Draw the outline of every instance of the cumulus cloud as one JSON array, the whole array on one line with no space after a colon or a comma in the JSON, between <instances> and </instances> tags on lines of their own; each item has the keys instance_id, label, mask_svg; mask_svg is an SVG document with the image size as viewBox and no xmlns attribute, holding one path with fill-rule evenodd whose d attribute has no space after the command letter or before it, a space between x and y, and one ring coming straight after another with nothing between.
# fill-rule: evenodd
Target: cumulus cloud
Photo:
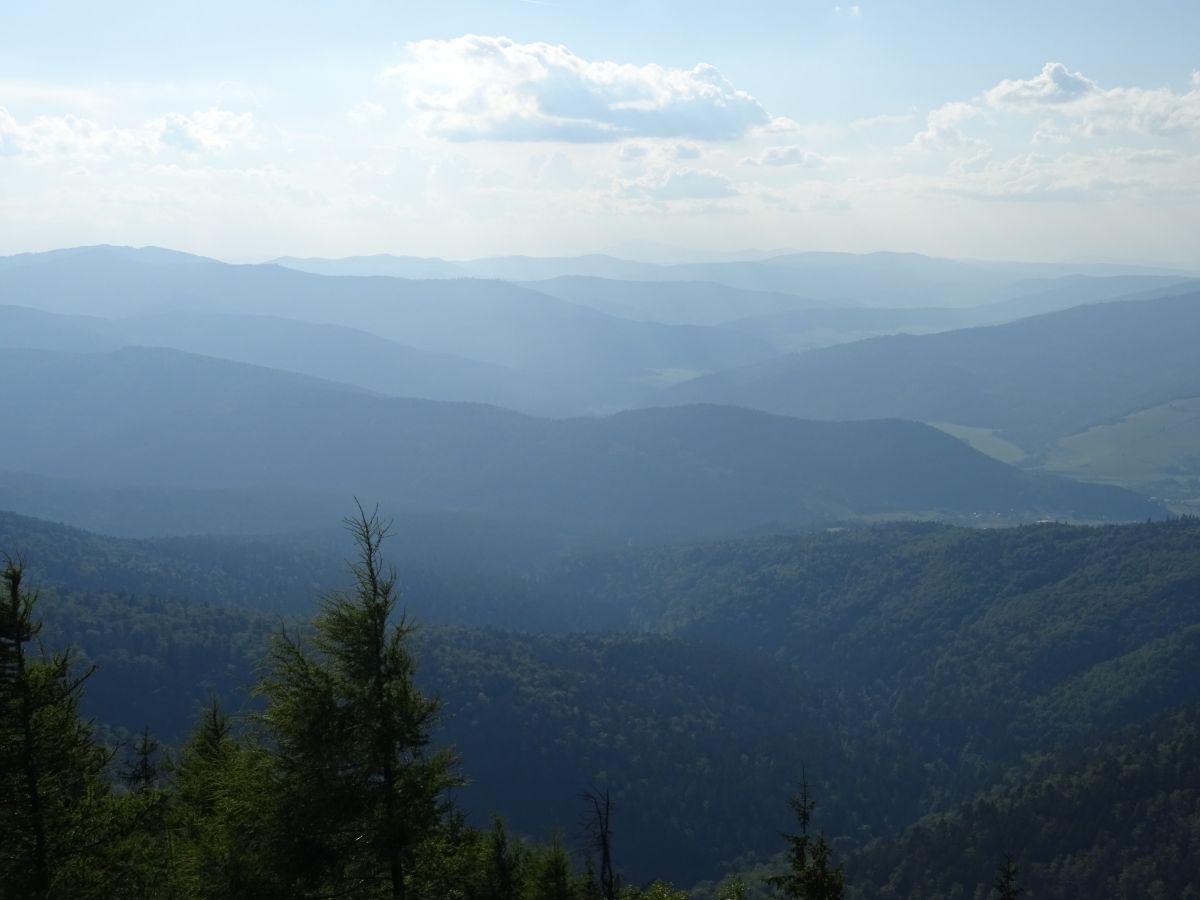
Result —
<instances>
[{"instance_id":1,"label":"cumulus cloud","mask_svg":"<svg viewBox=\"0 0 1200 900\"><path fill-rule=\"evenodd\" d=\"M926 128L912 139L910 147L917 150L936 151L952 149L971 148L979 149L984 146L982 142L967 135L963 128L966 123L981 116L981 112L973 103L957 102L949 102L930 112L927 117Z\"/></svg>"},{"instance_id":2,"label":"cumulus cloud","mask_svg":"<svg viewBox=\"0 0 1200 900\"><path fill-rule=\"evenodd\" d=\"M66 157L82 159L102 158L119 151L140 149L146 147L146 134L132 131L103 127L92 121L69 114L58 116L38 116L25 121L18 120L5 108L0 107L0 154L41 158Z\"/></svg>"},{"instance_id":3,"label":"cumulus cloud","mask_svg":"<svg viewBox=\"0 0 1200 900\"><path fill-rule=\"evenodd\" d=\"M1059 62L1049 62L1032 78L1003 80L968 101L950 102L928 113L925 129L914 136L908 148L929 151L964 151L975 154L989 145L968 134L965 125L973 120L986 119L986 126L1001 127L1015 118L1036 116L1037 124L1029 140L1033 145L1069 144L1073 138L1130 133L1158 139L1200 133L1200 73L1192 73L1190 88L1180 93L1169 88L1106 87Z\"/></svg>"},{"instance_id":4,"label":"cumulus cloud","mask_svg":"<svg viewBox=\"0 0 1200 900\"><path fill-rule=\"evenodd\" d=\"M983 93L981 102L995 109L1054 114L1072 120L1080 134L1098 134L1125 131L1164 136L1200 130L1200 75L1193 72L1191 90L1179 93L1165 87L1149 89L1137 87L1104 88L1078 71L1073 73L1062 63L1050 62L1033 78L1022 80L1005 80Z\"/></svg>"},{"instance_id":5,"label":"cumulus cloud","mask_svg":"<svg viewBox=\"0 0 1200 900\"><path fill-rule=\"evenodd\" d=\"M157 131L157 139L164 146L192 153L223 151L239 145L252 143L253 117L249 112L239 114L215 108L188 116L173 113L149 123L148 127L152 132Z\"/></svg>"},{"instance_id":6,"label":"cumulus cloud","mask_svg":"<svg viewBox=\"0 0 1200 900\"><path fill-rule=\"evenodd\" d=\"M1072 73L1062 63L1052 62L1046 64L1039 75L1027 80L1004 80L983 94L988 103L994 106L1012 106L1020 108L1032 108L1073 102L1099 89L1095 83L1078 72Z\"/></svg>"},{"instance_id":7,"label":"cumulus cloud","mask_svg":"<svg viewBox=\"0 0 1200 900\"><path fill-rule=\"evenodd\" d=\"M194 154L225 151L235 146L253 143L253 119L250 113L237 114L215 108L189 115L173 113L151 120L138 127L103 126L93 121L70 114L55 116L40 116L21 122L0 106L0 153L38 159L102 159L123 154L155 154L169 149Z\"/></svg>"},{"instance_id":8,"label":"cumulus cloud","mask_svg":"<svg viewBox=\"0 0 1200 900\"><path fill-rule=\"evenodd\" d=\"M700 140L736 139L752 129L769 124L772 119L753 96L734 87L715 67L703 63L687 70L582 59L563 46L540 43L520 44L503 37L468 35L450 40L425 40L408 45L409 61L388 70L386 74L403 84L427 134L453 140L609 142L629 138L690 138Z\"/></svg>"},{"instance_id":9,"label":"cumulus cloud","mask_svg":"<svg viewBox=\"0 0 1200 900\"><path fill-rule=\"evenodd\" d=\"M827 157L795 145L789 146L766 147L758 157L748 157L742 160L742 165L759 166L798 166L806 168L818 168L825 165L829 161Z\"/></svg>"}]
</instances>

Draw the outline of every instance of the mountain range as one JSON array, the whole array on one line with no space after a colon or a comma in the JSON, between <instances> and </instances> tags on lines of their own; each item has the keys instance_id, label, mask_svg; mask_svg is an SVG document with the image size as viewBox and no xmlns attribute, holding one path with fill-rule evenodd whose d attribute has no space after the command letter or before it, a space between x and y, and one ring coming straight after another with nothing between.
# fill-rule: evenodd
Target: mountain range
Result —
<instances>
[{"instance_id":1,"label":"mountain range","mask_svg":"<svg viewBox=\"0 0 1200 900\"><path fill-rule=\"evenodd\" d=\"M726 403L802 417L860 419L892 416L997 429L1031 452L1091 425L1178 398L1200 395L1200 359L1194 352L1192 336L1200 331L1200 294L1193 291L1178 296L1087 305L995 326L954 330L935 334L880 337L777 358L762 364L701 377L670 389L676 403Z\"/></svg>"},{"instance_id":2,"label":"mountain range","mask_svg":"<svg viewBox=\"0 0 1200 900\"><path fill-rule=\"evenodd\" d=\"M1120 490L1024 473L989 458L929 426L906 421L810 422L727 407L703 406L639 410L602 418L540 419L488 406L390 398L341 384L169 350L129 347L114 352L81 354L13 349L0 356L0 375L6 386L0 412L22 436L0 448L0 469L112 486L204 490L320 491L385 499L402 508L445 510L556 523L577 531L629 535L713 534L758 527L831 521L847 517L914 513L997 520L1060 515L1073 518L1138 518L1162 513L1156 505Z\"/></svg>"}]
</instances>

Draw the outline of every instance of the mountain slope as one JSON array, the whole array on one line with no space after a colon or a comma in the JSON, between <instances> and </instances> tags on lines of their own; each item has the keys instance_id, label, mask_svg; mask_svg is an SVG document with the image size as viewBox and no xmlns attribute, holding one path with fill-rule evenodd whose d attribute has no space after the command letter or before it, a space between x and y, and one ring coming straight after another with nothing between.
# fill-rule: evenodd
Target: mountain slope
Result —
<instances>
[{"instance_id":1,"label":"mountain slope","mask_svg":"<svg viewBox=\"0 0 1200 900\"><path fill-rule=\"evenodd\" d=\"M1045 900L1073 900L1080 897L1194 897L1200 895L1200 823L1194 811L1200 806L1200 769L1194 763L1200 751L1200 707L1192 706L1122 733L1097 746L1047 760L1026 781L1011 776L1008 783L946 813L929 816L895 839L880 841L849 861L851 900L900 900L915 897L931 900L991 896L996 870L1007 854L1016 861L1022 890Z\"/></svg>"},{"instance_id":2,"label":"mountain slope","mask_svg":"<svg viewBox=\"0 0 1200 900\"><path fill-rule=\"evenodd\" d=\"M390 398L315 379L165 350L128 349L106 354L62 354L16 350L0 355L0 413L22 436L0 446L0 469L114 485L222 490L311 490L391 500L402 506L541 519L592 532L639 534L716 534L773 523L801 523L855 516L918 513L999 521L1051 515L1086 518L1139 518L1160 513L1159 507L1127 491L1026 474L984 456L937 429L907 421L812 423L731 408L693 407L642 410L599 419L539 420L492 407Z\"/></svg>"},{"instance_id":3,"label":"mountain slope","mask_svg":"<svg viewBox=\"0 0 1200 900\"><path fill-rule=\"evenodd\" d=\"M716 374L682 384L668 393L675 401L732 403L774 412L816 418L872 418L894 416L998 429L1030 451L1094 423L1173 399L1200 394L1200 357L1194 351L1194 335L1200 332L1200 293L1153 300L1114 302L1079 307L998 326L958 330L930 335L885 337L816 350L732 372Z\"/></svg>"},{"instance_id":4,"label":"mountain slope","mask_svg":"<svg viewBox=\"0 0 1200 900\"><path fill-rule=\"evenodd\" d=\"M1200 520L1094 528L1046 525L1008 529L968 530L916 523L787 537L783 536L575 557L542 580L581 607L603 607L615 627L669 633L691 640L732 643L822 674L852 697L867 697L877 706L875 726L901 732L924 762L967 790L993 776L996 766L1048 746L1080 744L1200 699L1200 683L1193 677L1200 653L1200 561L1194 552Z\"/></svg>"},{"instance_id":5,"label":"mountain slope","mask_svg":"<svg viewBox=\"0 0 1200 900\"><path fill-rule=\"evenodd\" d=\"M517 407L538 393L536 380L506 368L409 347L359 330L263 316L179 312L118 319L60 315L20 307L0 306L0 345L15 348L93 352L130 346L161 347L304 374L391 394L432 399L467 400Z\"/></svg>"}]
</instances>

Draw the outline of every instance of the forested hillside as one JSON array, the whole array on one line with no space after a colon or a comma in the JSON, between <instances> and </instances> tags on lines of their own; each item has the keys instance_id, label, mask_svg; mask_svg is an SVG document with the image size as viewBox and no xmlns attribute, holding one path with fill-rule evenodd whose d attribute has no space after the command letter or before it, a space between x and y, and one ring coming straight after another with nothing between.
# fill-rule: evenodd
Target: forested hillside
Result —
<instances>
[{"instance_id":1,"label":"forested hillside","mask_svg":"<svg viewBox=\"0 0 1200 900\"><path fill-rule=\"evenodd\" d=\"M454 795L480 824L499 811L518 833L543 837L557 825L578 846L579 792L591 784L612 791L618 824L617 860L631 882L665 876L683 885L761 863L779 849L778 831L789 826L785 801L805 770L820 801L819 819L846 864L855 896L876 896L887 883L898 898L918 882L934 896L957 896L950 884L987 886L1005 852L1019 859L1023 881L1041 896L1069 896L1079 875L1067 835L1099 807L1121 811L1104 840L1114 847L1088 885L1154 875L1166 886L1186 885L1186 844L1143 841L1144 824L1186 835L1188 806L1154 791L1192 789L1174 775L1186 753L1200 634L1200 524L1182 521L1094 529L1051 525L989 531L905 524L568 558L493 588L492 600L505 614L505 630L426 626L412 637L420 684L445 702L435 742L455 744L469 783ZM170 744L181 742L205 699L219 695L231 711L255 709L245 691L261 673L263 647L279 620L240 608L237 595L260 597L259 608L306 610L330 556L267 546L211 557L220 541L119 542L12 518L4 535L32 559L40 550L48 644L73 644L100 667L88 684L87 709L123 734L148 726ZM1128 784L1146 786L1135 803L1090 787L1117 759L1142 759ZM408 608L436 609L440 585L427 579L409 587ZM521 633L554 622L568 633ZM1064 798L1046 813L1046 790Z\"/></svg>"},{"instance_id":2,"label":"forested hillside","mask_svg":"<svg viewBox=\"0 0 1200 900\"><path fill-rule=\"evenodd\" d=\"M999 848L1014 858L1031 895L1056 900L1084 897L1190 898L1200 894L1195 858L1200 839L1200 769L1194 764L1200 751L1200 707L1190 705L1082 749L1034 761L1012 772L1001 785L954 810L925 818L898 839L875 844L853 859L848 896L859 898L987 898L993 883L979 874Z\"/></svg>"}]
</instances>

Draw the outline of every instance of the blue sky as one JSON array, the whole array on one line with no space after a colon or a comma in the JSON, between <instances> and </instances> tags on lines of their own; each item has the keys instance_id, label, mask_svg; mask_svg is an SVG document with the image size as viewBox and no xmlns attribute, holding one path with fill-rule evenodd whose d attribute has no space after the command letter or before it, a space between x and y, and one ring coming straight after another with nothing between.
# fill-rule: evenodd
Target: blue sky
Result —
<instances>
[{"instance_id":1,"label":"blue sky","mask_svg":"<svg viewBox=\"0 0 1200 900\"><path fill-rule=\"evenodd\" d=\"M504 253L557 254L603 250L635 237L703 248L782 247L828 250L910 250L956 257L1135 260L1200 266L1200 41L1200 3L834 3L596 2L513 0L453 3L343 2L65 3L9 4L0 36L0 253L99 242L166 245L231 259L385 252L462 257Z\"/></svg>"}]
</instances>

